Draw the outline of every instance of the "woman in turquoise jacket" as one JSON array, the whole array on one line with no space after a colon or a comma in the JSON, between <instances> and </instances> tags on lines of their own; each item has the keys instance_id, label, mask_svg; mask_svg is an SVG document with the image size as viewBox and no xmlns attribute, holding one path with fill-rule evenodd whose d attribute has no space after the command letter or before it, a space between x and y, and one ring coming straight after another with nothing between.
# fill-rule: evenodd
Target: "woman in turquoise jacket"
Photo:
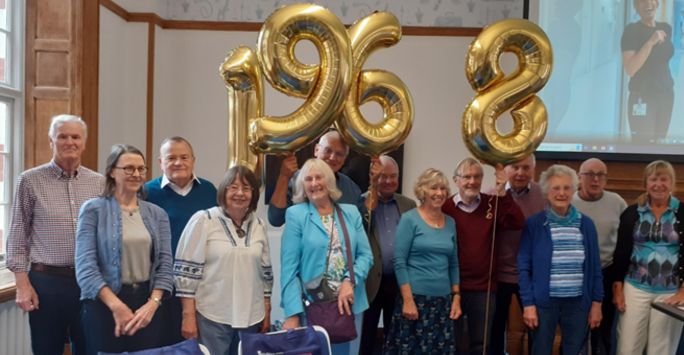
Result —
<instances>
[{"instance_id":1,"label":"woman in turquoise jacket","mask_svg":"<svg viewBox=\"0 0 684 355\"><path fill-rule=\"evenodd\" d=\"M335 176L327 164L319 159L309 159L303 166L295 182L295 193L293 200L296 204L286 210L286 223L281 243L281 300L286 319L283 326L286 330L302 325L304 310L302 298L303 289L326 288L332 292L324 297L338 300L339 311L359 315L369 307L365 287L365 280L372 264L372 254L362 222L361 216L356 206L336 203L342 193L336 188ZM355 283L352 283L347 266L346 247L351 247ZM336 208L340 209L349 234L350 246L345 245L345 239ZM333 345L333 354L349 353L349 343ZM359 332L360 319L357 315L357 335ZM312 300L311 296L307 291L307 297Z\"/></svg>"}]
</instances>

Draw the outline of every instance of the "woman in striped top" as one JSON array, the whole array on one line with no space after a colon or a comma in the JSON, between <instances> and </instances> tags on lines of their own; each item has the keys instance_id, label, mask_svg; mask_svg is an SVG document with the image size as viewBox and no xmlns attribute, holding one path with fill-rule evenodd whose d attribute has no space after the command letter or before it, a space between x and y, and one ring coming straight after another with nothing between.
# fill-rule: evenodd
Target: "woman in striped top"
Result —
<instances>
[{"instance_id":1,"label":"woman in striped top","mask_svg":"<svg viewBox=\"0 0 684 355\"><path fill-rule=\"evenodd\" d=\"M561 348L564 354L578 354L586 338L589 328L597 328L601 320L601 303L603 296L602 276L596 229L592 220L578 211L571 203L577 184L577 173L572 169L563 165L553 165L541 174L540 184L547 198L548 207L543 211L529 218L523 232L518 257L518 265L520 276L520 293L524 309L523 319L528 328L532 329L532 354L551 354L556 328L560 323L562 338Z\"/></svg>"}]
</instances>

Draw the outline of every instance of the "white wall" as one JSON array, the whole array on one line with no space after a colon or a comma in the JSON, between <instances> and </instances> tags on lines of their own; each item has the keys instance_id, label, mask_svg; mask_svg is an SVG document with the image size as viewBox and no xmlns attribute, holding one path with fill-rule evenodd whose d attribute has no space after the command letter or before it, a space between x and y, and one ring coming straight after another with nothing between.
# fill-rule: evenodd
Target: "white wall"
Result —
<instances>
[{"instance_id":1,"label":"white wall","mask_svg":"<svg viewBox=\"0 0 684 355\"><path fill-rule=\"evenodd\" d=\"M112 145L118 143L127 143L144 150L146 137L146 99L147 55L147 24L126 22L116 15L101 7L100 22L99 89L98 170L103 171L106 158Z\"/></svg>"}]
</instances>

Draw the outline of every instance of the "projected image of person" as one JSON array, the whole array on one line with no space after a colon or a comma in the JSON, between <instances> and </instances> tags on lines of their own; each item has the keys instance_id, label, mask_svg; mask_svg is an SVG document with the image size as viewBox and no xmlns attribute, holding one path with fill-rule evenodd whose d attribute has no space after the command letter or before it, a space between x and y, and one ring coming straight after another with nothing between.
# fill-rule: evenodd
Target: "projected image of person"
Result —
<instances>
[{"instance_id":1,"label":"projected image of person","mask_svg":"<svg viewBox=\"0 0 684 355\"><path fill-rule=\"evenodd\" d=\"M621 43L624 69L629 76L629 96L627 108L632 141L639 142L658 142L667 137L668 129L670 124L674 99L673 80L668 63L674 54L674 47L672 41L672 28L666 23L656 21L656 14L659 4L659 0L633 0L633 6L641 19L626 26L623 34Z\"/></svg>"}]
</instances>

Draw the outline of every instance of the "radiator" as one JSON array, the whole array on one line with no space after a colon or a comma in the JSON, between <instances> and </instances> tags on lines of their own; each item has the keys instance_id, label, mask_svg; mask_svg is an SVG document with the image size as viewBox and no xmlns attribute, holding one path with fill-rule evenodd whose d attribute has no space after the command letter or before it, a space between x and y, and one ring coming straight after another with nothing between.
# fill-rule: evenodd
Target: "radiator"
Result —
<instances>
[{"instance_id":1,"label":"radiator","mask_svg":"<svg viewBox=\"0 0 684 355\"><path fill-rule=\"evenodd\" d=\"M14 300L0 304L0 355L31 355L30 336L28 321L28 315L15 305Z\"/></svg>"}]
</instances>

